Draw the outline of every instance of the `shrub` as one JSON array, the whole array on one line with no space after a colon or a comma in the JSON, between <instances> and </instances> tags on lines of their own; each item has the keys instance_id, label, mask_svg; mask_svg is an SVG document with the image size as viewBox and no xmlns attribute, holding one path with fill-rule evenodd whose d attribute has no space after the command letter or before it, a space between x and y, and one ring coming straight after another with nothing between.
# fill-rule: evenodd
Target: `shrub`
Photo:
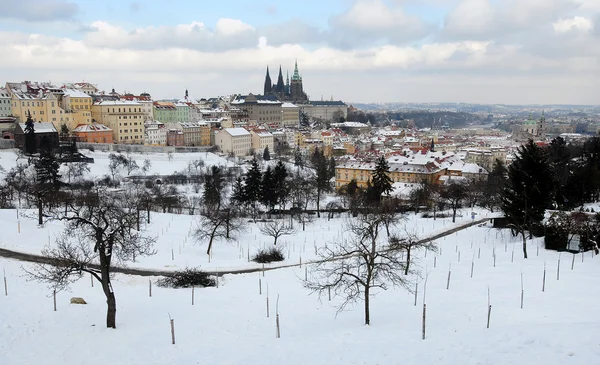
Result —
<instances>
[{"instance_id":1,"label":"shrub","mask_svg":"<svg viewBox=\"0 0 600 365\"><path fill-rule=\"evenodd\" d=\"M283 261L285 260L285 256L281 247L274 246L266 249L262 249L257 252L251 260L258 263L267 263Z\"/></svg>"},{"instance_id":2,"label":"shrub","mask_svg":"<svg viewBox=\"0 0 600 365\"><path fill-rule=\"evenodd\" d=\"M195 268L186 268L185 270L173 272L158 280L157 285L161 287L176 288L205 287L212 287L216 285L215 280L207 273Z\"/></svg>"},{"instance_id":3,"label":"shrub","mask_svg":"<svg viewBox=\"0 0 600 365\"><path fill-rule=\"evenodd\" d=\"M435 215L436 218L450 218L452 217L452 213L438 212ZM425 212L421 214L422 219L423 218L432 218L434 217L434 213L432 212Z\"/></svg>"}]
</instances>

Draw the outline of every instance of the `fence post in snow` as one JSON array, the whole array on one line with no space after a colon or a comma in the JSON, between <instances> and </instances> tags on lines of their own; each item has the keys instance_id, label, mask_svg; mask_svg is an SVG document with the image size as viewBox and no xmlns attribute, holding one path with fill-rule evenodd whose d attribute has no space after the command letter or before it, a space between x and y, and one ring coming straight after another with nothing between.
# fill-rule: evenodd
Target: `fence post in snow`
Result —
<instances>
[{"instance_id":1,"label":"fence post in snow","mask_svg":"<svg viewBox=\"0 0 600 365\"><path fill-rule=\"evenodd\" d=\"M560 258L561 254L559 253L557 265L557 280L559 280L560 276Z\"/></svg>"},{"instance_id":2,"label":"fence post in snow","mask_svg":"<svg viewBox=\"0 0 600 365\"><path fill-rule=\"evenodd\" d=\"M152 297L152 283L150 279L149 280L149 297Z\"/></svg>"},{"instance_id":3,"label":"fence post in snow","mask_svg":"<svg viewBox=\"0 0 600 365\"><path fill-rule=\"evenodd\" d=\"M574 253L572 256L572 261L571 270L572 270L574 269L575 255Z\"/></svg>"},{"instance_id":4,"label":"fence post in snow","mask_svg":"<svg viewBox=\"0 0 600 365\"><path fill-rule=\"evenodd\" d=\"M546 291L545 290L545 286L546 272L546 262L544 261L543 278L542 292Z\"/></svg>"},{"instance_id":5,"label":"fence post in snow","mask_svg":"<svg viewBox=\"0 0 600 365\"><path fill-rule=\"evenodd\" d=\"M449 289L451 274L451 263L450 263L448 275L447 282L447 290Z\"/></svg>"}]
</instances>

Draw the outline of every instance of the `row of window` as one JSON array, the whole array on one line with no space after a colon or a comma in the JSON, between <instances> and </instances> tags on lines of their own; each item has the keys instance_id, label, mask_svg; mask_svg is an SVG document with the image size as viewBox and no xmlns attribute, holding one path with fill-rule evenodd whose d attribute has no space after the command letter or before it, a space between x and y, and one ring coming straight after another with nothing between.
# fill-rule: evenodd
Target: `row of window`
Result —
<instances>
[{"instance_id":1,"label":"row of window","mask_svg":"<svg viewBox=\"0 0 600 365\"><path fill-rule=\"evenodd\" d=\"M142 138L142 136L141 135L137 135L135 136L131 136L131 139L130 136L120 136L119 140L141 140Z\"/></svg>"},{"instance_id":2,"label":"row of window","mask_svg":"<svg viewBox=\"0 0 600 365\"><path fill-rule=\"evenodd\" d=\"M40 107L40 101L35 102L24 102L23 100L22 105L23 107L27 106L28 107L33 107L35 106ZM55 108L55 102L51 102L51 107ZM15 101L14 106L15 108L17 105ZM43 101L42 104L41 106L43 106ZM31 105L29 104L31 103Z\"/></svg>"},{"instance_id":3,"label":"row of window","mask_svg":"<svg viewBox=\"0 0 600 365\"><path fill-rule=\"evenodd\" d=\"M133 112L140 112L141 114L141 108L133 108ZM132 113L132 108L128 108L128 112ZM122 112L127 112L127 108L123 108L123 110ZM117 108L119 114L120 113L121 113L121 108ZM115 108L112 108L112 113L115 113Z\"/></svg>"},{"instance_id":4,"label":"row of window","mask_svg":"<svg viewBox=\"0 0 600 365\"><path fill-rule=\"evenodd\" d=\"M123 130L119 130L121 134L122 133L130 133L130 130L129 129L125 129ZM138 129L132 129L131 132L133 133L137 133L138 131ZM141 129L140 132L142 131Z\"/></svg>"}]
</instances>

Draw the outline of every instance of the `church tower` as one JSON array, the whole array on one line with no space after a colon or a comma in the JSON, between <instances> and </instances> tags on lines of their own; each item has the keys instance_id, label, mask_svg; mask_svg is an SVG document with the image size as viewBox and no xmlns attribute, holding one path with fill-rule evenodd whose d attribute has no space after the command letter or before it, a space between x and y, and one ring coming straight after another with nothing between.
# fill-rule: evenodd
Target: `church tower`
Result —
<instances>
[{"instance_id":1,"label":"church tower","mask_svg":"<svg viewBox=\"0 0 600 365\"><path fill-rule=\"evenodd\" d=\"M289 73L290 72L286 71L286 80L285 91L285 95L288 96L290 95L290 82Z\"/></svg>"},{"instance_id":2,"label":"church tower","mask_svg":"<svg viewBox=\"0 0 600 365\"><path fill-rule=\"evenodd\" d=\"M309 100L303 90L302 78L299 73L297 61L296 60L294 71L291 82L290 89L291 98L293 102L306 102Z\"/></svg>"},{"instance_id":3,"label":"church tower","mask_svg":"<svg viewBox=\"0 0 600 365\"><path fill-rule=\"evenodd\" d=\"M268 65L267 68L264 86L264 91L263 95L267 95L271 93L272 89L272 82L270 77Z\"/></svg>"},{"instance_id":4,"label":"church tower","mask_svg":"<svg viewBox=\"0 0 600 365\"><path fill-rule=\"evenodd\" d=\"M282 74L282 69L280 65L279 72L276 88L276 92L279 94L284 94L285 89L284 80Z\"/></svg>"},{"instance_id":5,"label":"church tower","mask_svg":"<svg viewBox=\"0 0 600 365\"><path fill-rule=\"evenodd\" d=\"M541 140L547 139L546 138L546 120L545 115L543 110L542 113L542 114L538 122L537 129L537 137Z\"/></svg>"}]
</instances>

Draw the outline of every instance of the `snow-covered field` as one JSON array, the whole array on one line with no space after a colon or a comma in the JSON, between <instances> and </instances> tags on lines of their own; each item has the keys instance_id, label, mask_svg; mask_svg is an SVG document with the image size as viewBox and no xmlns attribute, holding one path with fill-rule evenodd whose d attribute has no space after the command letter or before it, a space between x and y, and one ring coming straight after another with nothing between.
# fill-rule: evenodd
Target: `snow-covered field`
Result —
<instances>
[{"instance_id":1,"label":"snow-covered field","mask_svg":"<svg viewBox=\"0 0 600 365\"><path fill-rule=\"evenodd\" d=\"M97 284L92 288L88 276L73 285L72 292L57 294L58 310L54 313L51 293L44 285L26 280L22 268L30 265L1 259L0 264L6 271L9 296L0 295L0 364L60 364L71 363L104 364L475 364L596 364L600 358L600 343L597 338L600 321L595 311L600 294L596 281L600 273L598 259L588 252L584 257L561 254L560 281L557 277L558 253L538 249L539 239L529 242L530 259L523 260L518 239L485 226L470 228L439 240L440 254L418 255L418 264L423 275L428 272L426 300L427 308L427 339L420 340L424 281L419 277L418 305L414 307L414 295L399 289L378 292L372 301L372 326L364 327L362 305L336 315L337 297L331 301L311 295L302 286L305 266L251 274L227 275L221 278L219 288L195 289L195 304L191 305L191 289L172 290L153 287L152 297L148 297L148 278L117 275L113 283L117 298L117 330L105 329L105 299ZM313 223L315 240L326 242L325 232L340 230L341 222L323 220ZM237 253L236 245L217 243L213 260L225 266L225 252ZM144 264L162 268L171 259L160 252ZM282 338L275 339L275 302L278 294ZM199 252L185 251L186 259L208 266ZM488 287L492 305L491 326L486 330ZM82 296L89 304L84 306L68 304L71 296ZM169 314L175 321L176 345L171 344ZM266 317L266 288L268 284L271 308L270 317ZM524 309L520 308L522 272L524 281ZM286 240L295 240L297 251L303 240L300 235ZM545 292L542 288L544 262L547 266ZM176 236L175 223L163 237ZM451 263L450 289L445 288ZM168 227L168 214L158 226ZM259 296L258 279L262 280L263 293ZM469 277L473 261L475 275ZM241 267L246 264L243 258L237 261ZM492 257L496 252L496 268ZM193 250L189 243L184 250Z\"/></svg>"},{"instance_id":2,"label":"snow-covered field","mask_svg":"<svg viewBox=\"0 0 600 365\"><path fill-rule=\"evenodd\" d=\"M416 307L414 295L402 289L379 290L371 301L371 326L364 326L362 304L335 315L342 298L319 298L309 293L301 284L306 272L310 276L315 249L343 238L346 214L329 220L325 216L307 225L305 232L296 221L297 233L279 239L289 257L275 266L305 263L301 266L250 274L227 274L219 278L219 288L195 289L195 304L191 303L191 289L164 289L153 285L151 298L148 294L149 278L116 274L113 283L117 301L117 330L105 329L106 302L97 282L92 288L89 275L75 283L69 292L57 293L57 312L53 311L51 291L44 285L28 279L23 269L31 268L30 264L0 258L0 267L5 273L8 295L0 283L0 364L222 364L433 364L437 365L486 364L600 364L599 318L595 313L600 294L596 281L600 274L600 261L590 252L573 256L544 250L541 238L528 242L530 259L523 259L519 238L492 228L487 224L466 229L437 240L438 254L418 252L415 263L421 274L410 278L418 286ZM248 222L248 230L232 242L219 241L214 244L212 257L206 256L206 243L196 243L190 235L197 223L197 216L153 213L146 233L157 238L155 255L141 258L127 266L169 271L190 267L221 271L262 267L247 260L260 248L272 245L273 238L262 234L257 224ZM62 231L62 222L49 222L38 228L34 211L17 210L0 210L0 247L28 253L38 253ZM132 154L140 167L147 157L153 164L148 174L168 174L186 169L190 161L204 159L206 164L230 165L229 161L212 154L190 154ZM450 218L432 220L410 213L395 231L401 235L407 230L420 237L428 237L472 221L470 209L464 209L454 224ZM108 174L108 153L85 151L97 163L90 165L90 176L96 178ZM6 171L16 164L15 153L0 150L0 164ZM282 338L275 337L275 303L278 296ZM427 304L426 340L421 339L423 302ZM169 316L175 320L176 345L171 344ZM84 297L88 305L69 305L71 296ZM489 292L492 308L490 328L486 328ZM476 219L495 216L483 210L476 210ZM267 286L271 313L266 317ZM523 280L524 305L521 310L521 276ZM545 291L541 290L545 266L546 270ZM557 273L560 256L560 279ZM259 295L259 278L263 289ZM427 273L426 296L424 290Z\"/></svg>"}]
</instances>

